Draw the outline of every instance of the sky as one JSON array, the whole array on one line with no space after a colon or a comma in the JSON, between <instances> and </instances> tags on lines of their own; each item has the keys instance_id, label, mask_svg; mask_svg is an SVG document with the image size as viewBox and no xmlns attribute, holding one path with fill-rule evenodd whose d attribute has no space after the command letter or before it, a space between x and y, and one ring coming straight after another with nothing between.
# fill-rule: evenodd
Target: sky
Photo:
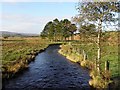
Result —
<instances>
[{"instance_id":1,"label":"sky","mask_svg":"<svg viewBox=\"0 0 120 90\"><path fill-rule=\"evenodd\" d=\"M70 2L26 2L14 2L16 0L11 0L12 2L2 2L1 5L1 11L0 9L1 19L2 20L1 22L2 28L0 30L1 31L20 32L18 33L32 33L39 34L43 29L47 22L48 22L55 19L56 18L60 19L59 20L67 18L67 19L71 20L71 16L72 17L79 13L78 12L75 7L77 4L77 2Z\"/></svg>"}]
</instances>

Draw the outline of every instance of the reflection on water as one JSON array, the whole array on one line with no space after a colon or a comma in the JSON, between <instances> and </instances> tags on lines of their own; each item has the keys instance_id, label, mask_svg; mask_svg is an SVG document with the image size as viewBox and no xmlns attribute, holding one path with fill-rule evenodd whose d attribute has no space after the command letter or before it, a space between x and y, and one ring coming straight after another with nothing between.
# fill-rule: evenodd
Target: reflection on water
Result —
<instances>
[{"instance_id":1,"label":"reflection on water","mask_svg":"<svg viewBox=\"0 0 120 90\"><path fill-rule=\"evenodd\" d=\"M7 89L12 89L19 88L23 90L24 89L33 89L50 88L55 88L74 89L72 88L81 89L86 89L90 88L88 82L90 78L88 72L88 70L86 70L80 67L78 64L74 63L71 62L57 52L59 48L59 45L51 45L53 46L48 46L50 47L46 49L46 51L39 54L38 55L35 59L37 59L34 62L30 63L29 68L29 69L24 72L20 75L15 78L5 82L3 86Z\"/></svg>"}]
</instances>

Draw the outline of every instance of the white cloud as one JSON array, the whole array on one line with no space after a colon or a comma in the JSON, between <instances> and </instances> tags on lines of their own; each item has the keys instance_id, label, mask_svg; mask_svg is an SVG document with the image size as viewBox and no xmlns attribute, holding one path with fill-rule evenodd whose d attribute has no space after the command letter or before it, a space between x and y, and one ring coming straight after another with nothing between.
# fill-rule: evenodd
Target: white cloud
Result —
<instances>
[{"instance_id":1,"label":"white cloud","mask_svg":"<svg viewBox=\"0 0 120 90\"><path fill-rule=\"evenodd\" d=\"M67 18L70 19L71 17L72 16L58 17L53 16L51 17L44 17L46 16L42 17L36 17L25 15L12 15L4 14L6 15L2 15L2 26L1 31L7 31L5 30L14 32L27 33L40 33L43 29L47 22L51 21L56 18L60 19L59 20Z\"/></svg>"}]
</instances>

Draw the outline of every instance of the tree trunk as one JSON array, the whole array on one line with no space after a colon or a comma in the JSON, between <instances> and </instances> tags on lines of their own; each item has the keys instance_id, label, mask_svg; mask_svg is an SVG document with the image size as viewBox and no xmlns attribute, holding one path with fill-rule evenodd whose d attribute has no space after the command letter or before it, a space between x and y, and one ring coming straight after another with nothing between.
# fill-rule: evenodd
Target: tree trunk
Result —
<instances>
[{"instance_id":1,"label":"tree trunk","mask_svg":"<svg viewBox=\"0 0 120 90\"><path fill-rule=\"evenodd\" d=\"M100 51L101 53L100 44L100 33L98 31L98 54L97 61L98 59L97 64L98 73L100 70L100 57L101 59Z\"/></svg>"},{"instance_id":2,"label":"tree trunk","mask_svg":"<svg viewBox=\"0 0 120 90\"><path fill-rule=\"evenodd\" d=\"M66 38L65 36L65 40L66 42Z\"/></svg>"},{"instance_id":3,"label":"tree trunk","mask_svg":"<svg viewBox=\"0 0 120 90\"><path fill-rule=\"evenodd\" d=\"M71 33L71 40L74 40L74 35L75 34Z\"/></svg>"},{"instance_id":4,"label":"tree trunk","mask_svg":"<svg viewBox=\"0 0 120 90\"><path fill-rule=\"evenodd\" d=\"M98 26L98 35L97 44L98 50L97 63L97 69L99 73L100 71L100 65L101 53L101 47L100 43L101 39L102 25L102 20L100 20Z\"/></svg>"},{"instance_id":5,"label":"tree trunk","mask_svg":"<svg viewBox=\"0 0 120 90\"><path fill-rule=\"evenodd\" d=\"M71 41L72 39L72 33L71 35Z\"/></svg>"}]
</instances>

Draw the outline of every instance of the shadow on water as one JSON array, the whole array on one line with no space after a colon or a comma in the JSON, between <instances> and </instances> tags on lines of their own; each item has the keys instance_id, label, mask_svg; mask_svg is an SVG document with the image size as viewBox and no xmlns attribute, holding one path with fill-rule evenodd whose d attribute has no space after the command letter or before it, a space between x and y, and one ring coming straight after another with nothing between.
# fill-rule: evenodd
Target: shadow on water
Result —
<instances>
[{"instance_id":1,"label":"shadow on water","mask_svg":"<svg viewBox=\"0 0 120 90\"><path fill-rule=\"evenodd\" d=\"M27 90L36 89L40 89L44 88L45 89L49 88L56 89L80 89L78 90L85 89L83 90L93 89L89 86L88 82L90 78L89 75L89 71L85 69L84 69L79 65L75 63L73 63L68 60L63 56L58 53L59 47L59 45L50 45L45 51L41 53L36 56L35 61L30 63L29 65L29 69L25 70L24 72L20 74L16 77L6 81L4 81L3 86L3 88L7 90L10 89L20 89L24 90L29 89Z\"/></svg>"}]
</instances>

